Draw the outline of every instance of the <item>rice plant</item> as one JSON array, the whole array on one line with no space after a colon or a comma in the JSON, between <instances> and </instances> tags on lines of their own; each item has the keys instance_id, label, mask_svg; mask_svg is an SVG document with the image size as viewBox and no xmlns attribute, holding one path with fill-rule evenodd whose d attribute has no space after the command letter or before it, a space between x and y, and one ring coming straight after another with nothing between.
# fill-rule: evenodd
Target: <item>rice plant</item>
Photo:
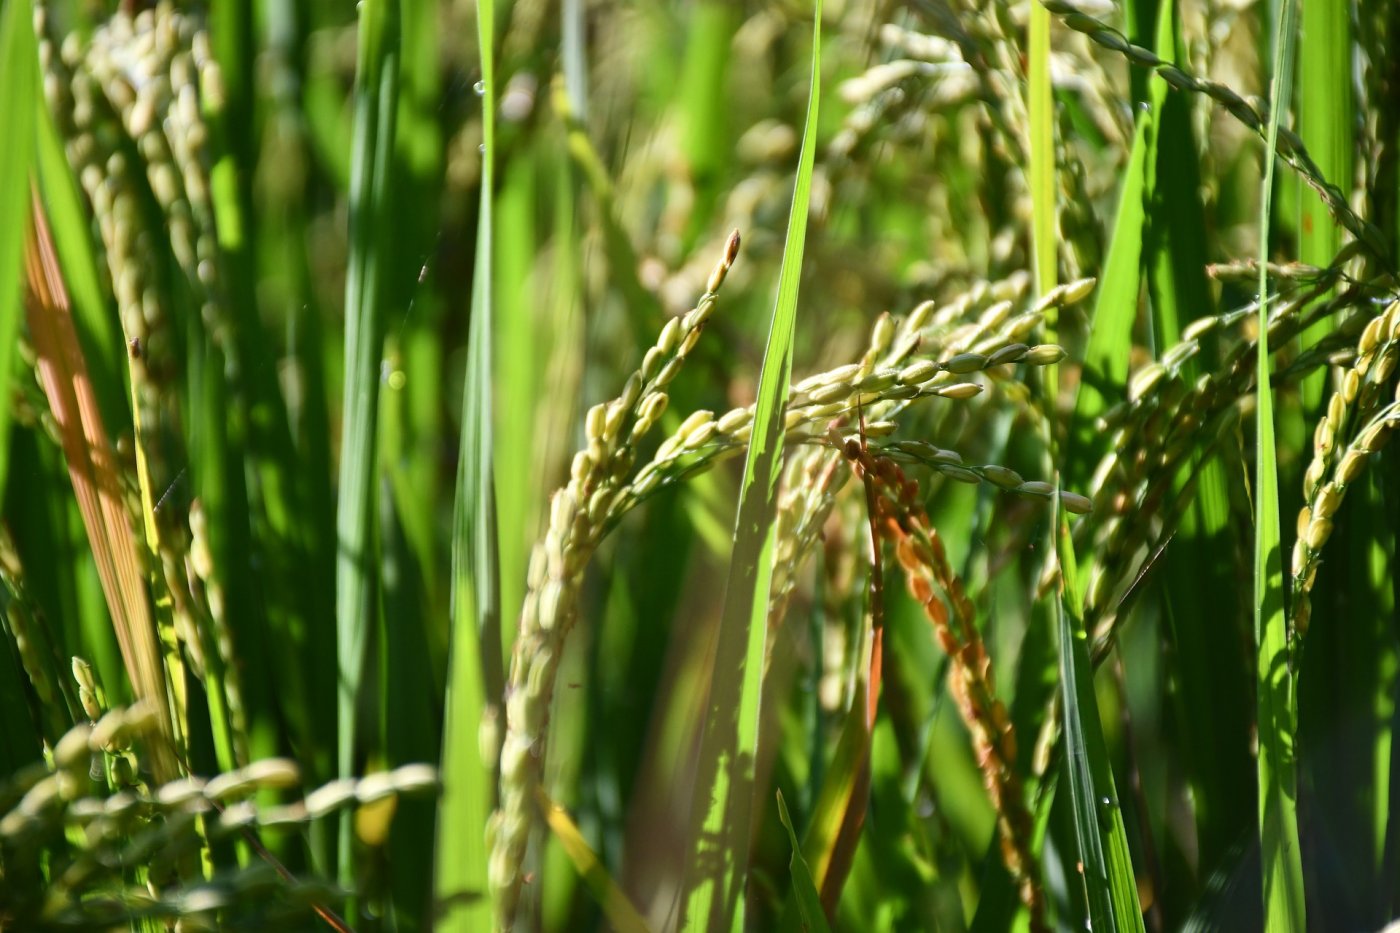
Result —
<instances>
[{"instance_id":1,"label":"rice plant","mask_svg":"<svg viewBox=\"0 0 1400 933\"><path fill-rule=\"evenodd\" d=\"M1400 917L1396 476L1386 442L1400 423L1398 7L1378 0L1238 3L917 0L907 5L365 0L359 4L0 1L0 335L0 687L0 929L669 930L1380 930Z\"/></svg>"}]
</instances>

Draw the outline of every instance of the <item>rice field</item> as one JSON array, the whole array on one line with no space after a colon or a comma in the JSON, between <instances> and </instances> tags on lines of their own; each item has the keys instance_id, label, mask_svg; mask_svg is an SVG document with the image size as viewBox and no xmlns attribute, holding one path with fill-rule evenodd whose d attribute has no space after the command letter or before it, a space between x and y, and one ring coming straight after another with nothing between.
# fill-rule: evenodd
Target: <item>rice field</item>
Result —
<instances>
[{"instance_id":1,"label":"rice field","mask_svg":"<svg viewBox=\"0 0 1400 933\"><path fill-rule=\"evenodd\" d=\"M0 930L1031 931L1067 930L1380 931L1400 917L1400 631L1395 568L1400 492L1388 435L1400 424L1399 5L1375 0L1009 0L612 2L0 0L0 348L0 562Z\"/></svg>"}]
</instances>

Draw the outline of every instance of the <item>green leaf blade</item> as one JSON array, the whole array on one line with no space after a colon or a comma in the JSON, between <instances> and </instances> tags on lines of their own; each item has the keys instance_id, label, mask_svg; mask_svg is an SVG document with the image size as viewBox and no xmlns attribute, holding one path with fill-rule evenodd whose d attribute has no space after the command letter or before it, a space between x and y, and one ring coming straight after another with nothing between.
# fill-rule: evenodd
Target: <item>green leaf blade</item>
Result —
<instances>
[{"instance_id":1,"label":"green leaf blade","mask_svg":"<svg viewBox=\"0 0 1400 933\"><path fill-rule=\"evenodd\" d=\"M350 247L345 286L345 361L343 427L337 523L336 587L338 680L338 774L351 777L356 769L358 704L369 642L378 615L377 542L377 420L383 335L382 305L387 250L383 235L391 206L392 170L398 87L398 3L394 0L368 0L360 6L359 39L354 95L355 121L350 189ZM353 880L351 824L348 818L339 819L339 874L344 883Z\"/></svg>"},{"instance_id":2,"label":"green leaf blade","mask_svg":"<svg viewBox=\"0 0 1400 933\"><path fill-rule=\"evenodd\" d=\"M1255 488L1256 492L1253 594L1257 663L1259 824L1262 860L1265 930L1270 933L1305 929L1305 906L1297 818L1296 728L1297 712L1284 603L1277 457L1268 329L1268 271L1270 218L1280 115L1288 109L1295 50L1297 3L1285 0L1283 14L1278 18L1275 45L1277 49L1259 219L1259 245L1257 383Z\"/></svg>"},{"instance_id":3,"label":"green leaf blade","mask_svg":"<svg viewBox=\"0 0 1400 933\"><path fill-rule=\"evenodd\" d=\"M35 150L35 128L39 88L39 67L35 37L29 20L30 4L11 1L5 6L0 24L0 100L5 101L7 143L0 147L0 388L9 393L12 367L17 355L14 351L21 313L21 268L31 200L30 170ZM0 405L0 496L2 496L8 467L10 404Z\"/></svg>"},{"instance_id":4,"label":"green leaf blade","mask_svg":"<svg viewBox=\"0 0 1400 933\"><path fill-rule=\"evenodd\" d=\"M1062 600L1055 611L1061 659L1061 697L1064 715L1065 768L1085 896L1087 900L1090 929L1112 931L1145 930L1122 817L1100 721L1093 683L1093 672L1081 623Z\"/></svg>"},{"instance_id":5,"label":"green leaf blade","mask_svg":"<svg viewBox=\"0 0 1400 933\"><path fill-rule=\"evenodd\" d=\"M780 819L787 833L791 849L789 864L798 912L805 929L819 933L829 929L812 874L805 860L781 791L776 795Z\"/></svg>"},{"instance_id":6,"label":"green leaf blade","mask_svg":"<svg viewBox=\"0 0 1400 933\"><path fill-rule=\"evenodd\" d=\"M693 842L687 877L686 929L742 930L744 913L743 898L754 790L752 772L758 737L759 713L775 533L772 521L782 466L783 410L790 380L793 341L815 154L817 121L820 101L821 2L815 8L809 97L775 305L761 371L751 441L746 457L718 645L709 692L692 817ZM708 850L712 840L719 840L719 852ZM701 872L697 865L702 862L715 868Z\"/></svg>"},{"instance_id":7,"label":"green leaf blade","mask_svg":"<svg viewBox=\"0 0 1400 933\"><path fill-rule=\"evenodd\" d=\"M453 509L451 575L451 636L442 743L442 790L436 832L435 898L443 912L437 919L437 929L466 933L489 928L493 921L488 876L487 825L495 799L494 749L483 750L479 736L490 698L500 696L501 672L499 550L495 514L492 350L493 280L496 75L494 53L494 6L490 2L478 4L478 37L482 74L483 161L469 332L469 350L462 402L463 422Z\"/></svg>"}]
</instances>

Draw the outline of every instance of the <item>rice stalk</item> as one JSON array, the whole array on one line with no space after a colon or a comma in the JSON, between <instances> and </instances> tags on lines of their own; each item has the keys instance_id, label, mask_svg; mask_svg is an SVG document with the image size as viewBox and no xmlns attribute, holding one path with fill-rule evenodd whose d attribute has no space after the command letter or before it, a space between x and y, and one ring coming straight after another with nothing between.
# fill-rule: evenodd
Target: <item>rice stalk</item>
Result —
<instances>
[{"instance_id":1,"label":"rice stalk","mask_svg":"<svg viewBox=\"0 0 1400 933\"><path fill-rule=\"evenodd\" d=\"M128 353L128 366L137 454L149 543L159 548L160 527L152 527L157 516L153 503L186 460L171 402L176 387L175 340L160 291L148 266L140 259L153 251L149 231L144 231L129 159L121 148L122 122L86 65L83 50L75 36L64 39L61 50L48 40L39 46L45 67L45 92L51 111L68 121L61 126L68 160L88 197L97 221ZM36 20L42 35L47 29L47 18L41 8Z\"/></svg>"},{"instance_id":2,"label":"rice stalk","mask_svg":"<svg viewBox=\"0 0 1400 933\"><path fill-rule=\"evenodd\" d=\"M1258 802L1256 811L1260 845L1265 931L1305 929L1306 903L1298 827L1298 703L1294 674L1289 662L1290 635L1284 596L1279 492L1278 447L1276 443L1268 314L1269 288L1265 265L1269 254L1277 143L1282 114L1288 113L1296 54L1298 10L1297 0L1284 0L1275 24L1264 168L1260 195L1257 254L1259 259L1256 371L1253 574L1253 612L1256 659L1256 705Z\"/></svg>"},{"instance_id":3,"label":"rice stalk","mask_svg":"<svg viewBox=\"0 0 1400 933\"><path fill-rule=\"evenodd\" d=\"M209 36L201 21L164 4L134 15L122 11L95 31L84 53L84 73L95 79L119 116L126 135L140 155L149 190L164 217L170 249L188 290L188 306L166 282L168 308L146 307L146 315L179 312L218 352L209 365L223 364L217 378L232 388L234 413L247 409L240 353L238 316L228 313L223 281L225 261L213 204L209 126L204 115L205 108L220 108L225 93L219 68L212 56ZM230 655L224 655L214 676L230 705L234 736L246 735L239 686ZM162 549L143 446L138 443L138 472L142 480L143 510L153 551ZM226 646L232 643L222 597L207 602L207 619L214 629L213 640ZM154 285L161 278L150 256L148 277ZM201 482L206 496L214 497L211 480ZM144 358L150 348L142 344L135 358ZM225 443L222 432L205 432ZM227 576L232 568L219 568L219 576ZM147 293L142 299L149 306L153 298ZM236 222L226 216L226 230Z\"/></svg>"},{"instance_id":4,"label":"rice stalk","mask_svg":"<svg viewBox=\"0 0 1400 933\"><path fill-rule=\"evenodd\" d=\"M150 234L144 227L129 158L120 146L124 130L121 118L86 63L85 49L71 36L59 48L46 37L40 47L45 69L45 89L50 109L62 119L68 159L89 200L98 225L124 339L135 443L134 448L146 545L166 571L165 588L174 595L174 628L180 641L187 643L197 671L202 672L204 653L185 593L189 587L182 579L185 548L179 543L179 529L170 527L174 509L157 510L156 500L176 476L175 464L186 463L174 400L176 390L175 337L150 263L142 260L151 254ZM48 12L41 7L36 12L36 30L47 37Z\"/></svg>"},{"instance_id":5,"label":"rice stalk","mask_svg":"<svg viewBox=\"0 0 1400 933\"><path fill-rule=\"evenodd\" d=\"M508 928L514 917L524 873L524 854L532 832L540 825L533 795L541 780L546 726L564 641L574 623L584 570L603 533L606 522L636 456L636 445L654 428L669 403L668 389L694 348L716 306L718 293L739 251L739 235L732 233L699 301L685 316L670 319L617 399L591 407L584 422L589 445L574 456L569 483L551 498L549 529L530 557L528 582L507 682L505 735L500 754L500 803L487 828L492 851L489 870L498 925Z\"/></svg>"}]
</instances>

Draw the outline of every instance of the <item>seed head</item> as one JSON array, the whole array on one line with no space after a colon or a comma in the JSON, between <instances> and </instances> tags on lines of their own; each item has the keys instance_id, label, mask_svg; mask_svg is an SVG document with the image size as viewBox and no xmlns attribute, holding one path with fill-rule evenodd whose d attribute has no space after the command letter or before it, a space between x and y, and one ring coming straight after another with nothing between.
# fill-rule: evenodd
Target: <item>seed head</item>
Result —
<instances>
[{"instance_id":1,"label":"seed head","mask_svg":"<svg viewBox=\"0 0 1400 933\"><path fill-rule=\"evenodd\" d=\"M1096 278L1089 277L1066 283L1063 287L1063 303L1068 306L1079 302L1091 293L1096 284Z\"/></svg>"},{"instance_id":2,"label":"seed head","mask_svg":"<svg viewBox=\"0 0 1400 933\"><path fill-rule=\"evenodd\" d=\"M1182 341L1195 341L1216 328L1220 322L1218 317L1209 316L1200 318L1190 323L1182 332L1181 337Z\"/></svg>"},{"instance_id":3,"label":"seed head","mask_svg":"<svg viewBox=\"0 0 1400 933\"><path fill-rule=\"evenodd\" d=\"M1327 483L1319 492L1313 514L1319 519L1330 519L1341 505L1342 493L1339 487L1333 483Z\"/></svg>"},{"instance_id":4,"label":"seed head","mask_svg":"<svg viewBox=\"0 0 1400 933\"><path fill-rule=\"evenodd\" d=\"M1358 343L1358 350L1361 356L1369 356L1380 343L1382 331L1384 327L1384 317L1377 317L1368 322Z\"/></svg>"},{"instance_id":5,"label":"seed head","mask_svg":"<svg viewBox=\"0 0 1400 933\"><path fill-rule=\"evenodd\" d=\"M1309 548L1315 552L1322 549L1331 533L1333 523L1328 519L1314 519L1309 528L1306 538Z\"/></svg>"},{"instance_id":6,"label":"seed head","mask_svg":"<svg viewBox=\"0 0 1400 933\"><path fill-rule=\"evenodd\" d=\"M895 331L895 324L891 315L887 311L880 316L873 329L869 350L873 357L884 353L892 343Z\"/></svg>"},{"instance_id":7,"label":"seed head","mask_svg":"<svg viewBox=\"0 0 1400 933\"><path fill-rule=\"evenodd\" d=\"M1020 361L1027 354L1029 347L1022 343L1012 343L997 350L989 356L987 366L992 367Z\"/></svg>"},{"instance_id":8,"label":"seed head","mask_svg":"<svg viewBox=\"0 0 1400 933\"><path fill-rule=\"evenodd\" d=\"M1366 455L1362 450L1352 449L1345 454L1337 469L1338 480L1343 484L1354 482L1364 469L1366 462Z\"/></svg>"},{"instance_id":9,"label":"seed head","mask_svg":"<svg viewBox=\"0 0 1400 933\"><path fill-rule=\"evenodd\" d=\"M1003 335L1010 340L1019 340L1028 335L1043 323L1044 315L1038 311L1028 311L1012 319L1003 330Z\"/></svg>"},{"instance_id":10,"label":"seed head","mask_svg":"<svg viewBox=\"0 0 1400 933\"><path fill-rule=\"evenodd\" d=\"M982 472L985 478L995 485L1003 489L1013 489L1022 485L1024 481L1022 477L1013 470L999 465L990 464L982 467Z\"/></svg>"},{"instance_id":11,"label":"seed head","mask_svg":"<svg viewBox=\"0 0 1400 933\"><path fill-rule=\"evenodd\" d=\"M897 382L906 385L912 385L924 382L938 371L938 366L935 362L928 360L921 360L907 366L898 373Z\"/></svg>"},{"instance_id":12,"label":"seed head","mask_svg":"<svg viewBox=\"0 0 1400 933\"><path fill-rule=\"evenodd\" d=\"M709 420L700 423L684 436L683 447L688 450L696 449L708 442L716 433L716 422Z\"/></svg>"},{"instance_id":13,"label":"seed head","mask_svg":"<svg viewBox=\"0 0 1400 933\"><path fill-rule=\"evenodd\" d=\"M1291 574L1297 584L1307 567L1309 553L1301 534L1294 544L1291 563Z\"/></svg>"},{"instance_id":14,"label":"seed head","mask_svg":"<svg viewBox=\"0 0 1400 933\"><path fill-rule=\"evenodd\" d=\"M946 398L961 400L969 399L981 393L982 385L974 383L957 383L939 387L933 390L933 394Z\"/></svg>"},{"instance_id":15,"label":"seed head","mask_svg":"<svg viewBox=\"0 0 1400 933\"><path fill-rule=\"evenodd\" d=\"M728 435L742 425L748 423L752 417L752 411L747 408L735 408L728 412L719 419L717 423L719 433Z\"/></svg>"},{"instance_id":16,"label":"seed head","mask_svg":"<svg viewBox=\"0 0 1400 933\"><path fill-rule=\"evenodd\" d=\"M976 353L963 353L955 356L943 363L943 369L954 374L964 374L985 369L988 361L987 357Z\"/></svg>"},{"instance_id":17,"label":"seed head","mask_svg":"<svg viewBox=\"0 0 1400 933\"><path fill-rule=\"evenodd\" d=\"M600 403L591 407L586 415L585 424L586 435L589 440L603 438L607 413L605 404Z\"/></svg>"},{"instance_id":18,"label":"seed head","mask_svg":"<svg viewBox=\"0 0 1400 933\"><path fill-rule=\"evenodd\" d=\"M707 283L706 291L712 294L718 292L738 254L741 240L739 231L734 229L726 242L724 254L721 261L712 272Z\"/></svg>"},{"instance_id":19,"label":"seed head","mask_svg":"<svg viewBox=\"0 0 1400 933\"><path fill-rule=\"evenodd\" d=\"M823 405L846 398L852 393L853 387L848 383L835 383L822 386L810 392L809 397L814 404Z\"/></svg>"},{"instance_id":20,"label":"seed head","mask_svg":"<svg viewBox=\"0 0 1400 933\"><path fill-rule=\"evenodd\" d=\"M1029 365L1049 365L1058 363L1067 357L1067 353L1062 347L1052 344L1032 346L1026 353L1022 361Z\"/></svg>"},{"instance_id":21,"label":"seed head","mask_svg":"<svg viewBox=\"0 0 1400 933\"><path fill-rule=\"evenodd\" d=\"M865 393L879 393L891 386L897 381L898 373L893 370L887 370L882 372L869 375L857 381L853 386L855 390Z\"/></svg>"},{"instance_id":22,"label":"seed head","mask_svg":"<svg viewBox=\"0 0 1400 933\"><path fill-rule=\"evenodd\" d=\"M1084 496L1073 492L1061 491L1060 496L1061 505L1068 511L1077 514L1086 514L1092 511L1092 501Z\"/></svg>"},{"instance_id":23,"label":"seed head","mask_svg":"<svg viewBox=\"0 0 1400 933\"><path fill-rule=\"evenodd\" d=\"M926 326L936 307L935 301L926 300L914 308L905 324L905 329L911 332L916 332Z\"/></svg>"},{"instance_id":24,"label":"seed head","mask_svg":"<svg viewBox=\"0 0 1400 933\"><path fill-rule=\"evenodd\" d=\"M939 465L939 471L950 478L967 484L974 485L978 484L981 479L978 474L966 468L952 465Z\"/></svg>"}]
</instances>

